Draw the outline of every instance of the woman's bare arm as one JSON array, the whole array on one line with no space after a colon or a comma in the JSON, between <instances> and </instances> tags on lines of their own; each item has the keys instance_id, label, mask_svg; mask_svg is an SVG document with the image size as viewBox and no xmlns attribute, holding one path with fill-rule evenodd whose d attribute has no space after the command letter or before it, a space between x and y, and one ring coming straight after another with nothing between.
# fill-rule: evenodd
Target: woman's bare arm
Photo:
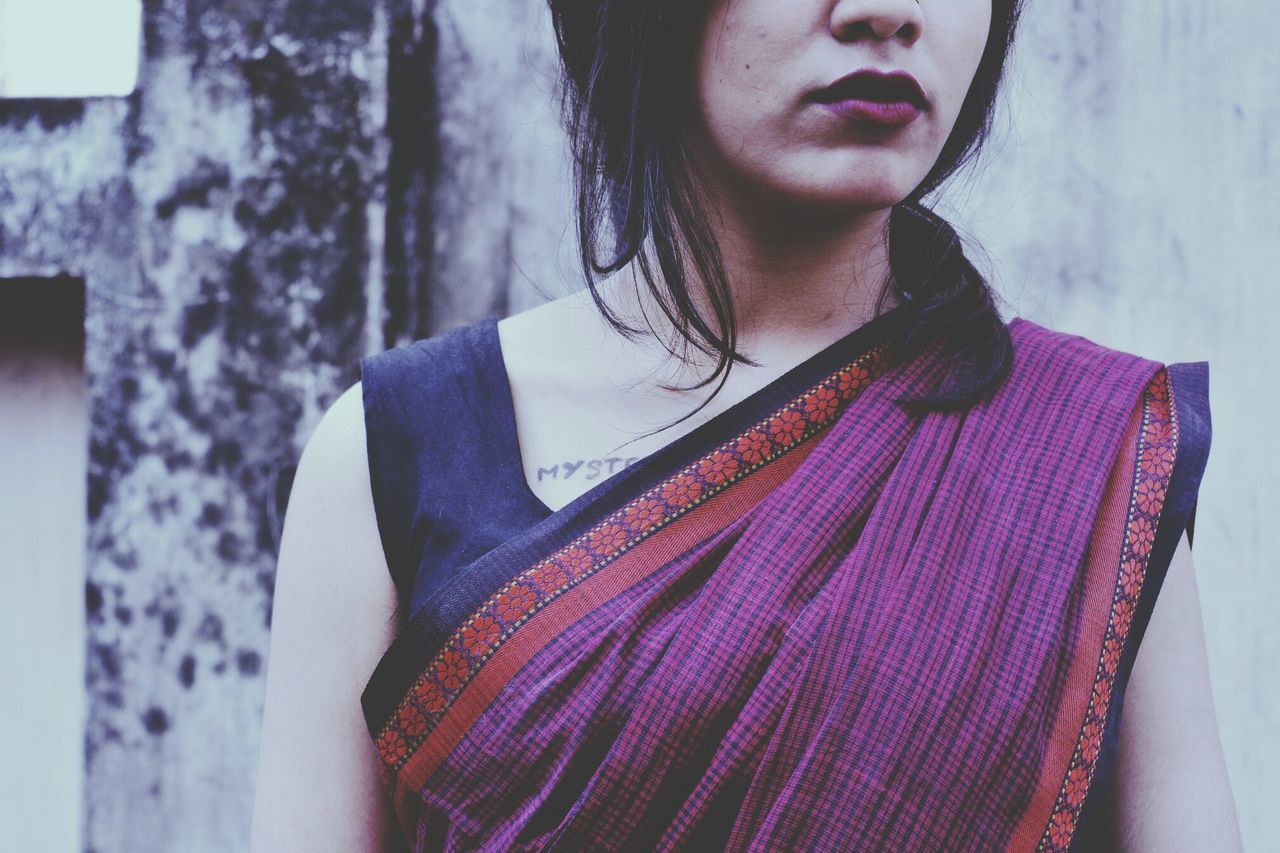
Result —
<instances>
[{"instance_id":1,"label":"woman's bare arm","mask_svg":"<svg viewBox=\"0 0 1280 853\"><path fill-rule=\"evenodd\" d=\"M251 834L253 853L278 853L330 851L380 853L403 846L377 772L376 755L362 715L359 696L375 665L395 635L397 600L380 542L373 509L366 451L361 387L358 383L341 396L324 416L302 454L288 506L276 576L261 744Z\"/></svg>"},{"instance_id":2,"label":"woman's bare arm","mask_svg":"<svg viewBox=\"0 0 1280 853\"><path fill-rule=\"evenodd\" d=\"M1185 534L1176 549L1139 650L1125 695L1120 732L1116 782L1117 849L1124 851L1209 851L1227 853L1243 849L1214 710L1199 600L1190 548Z\"/></svg>"}]
</instances>

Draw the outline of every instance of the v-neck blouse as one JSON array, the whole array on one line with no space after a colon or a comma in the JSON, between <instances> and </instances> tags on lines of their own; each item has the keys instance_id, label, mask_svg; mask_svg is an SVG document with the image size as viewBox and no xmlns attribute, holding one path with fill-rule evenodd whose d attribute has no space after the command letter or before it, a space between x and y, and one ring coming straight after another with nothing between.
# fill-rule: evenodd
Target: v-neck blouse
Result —
<instances>
[{"instance_id":1,"label":"v-neck blouse","mask_svg":"<svg viewBox=\"0 0 1280 853\"><path fill-rule=\"evenodd\" d=\"M904 305L899 305L881 314L655 452L610 475L602 476L587 492L555 511L534 494L524 475L509 376L499 341L496 315L360 360L367 449L375 513L388 566L401 601L409 601L411 614L454 572L550 517L585 505L605 492L679 457L697 458L697 450L754 421L779 400L785 402L814 371L828 361L841 363L883 341Z\"/></svg>"},{"instance_id":2,"label":"v-neck blouse","mask_svg":"<svg viewBox=\"0 0 1280 853\"><path fill-rule=\"evenodd\" d=\"M360 361L367 448L376 517L387 562L401 601L423 601L459 566L469 563L553 513L532 493L521 469L511 394L497 341L496 316L366 358Z\"/></svg>"}]
</instances>

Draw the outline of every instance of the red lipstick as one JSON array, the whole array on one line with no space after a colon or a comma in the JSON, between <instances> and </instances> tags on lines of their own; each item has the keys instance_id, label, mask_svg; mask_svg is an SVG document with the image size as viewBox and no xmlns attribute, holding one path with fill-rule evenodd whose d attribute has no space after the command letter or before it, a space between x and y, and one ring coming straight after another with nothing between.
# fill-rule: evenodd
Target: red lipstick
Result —
<instances>
[{"instance_id":1,"label":"red lipstick","mask_svg":"<svg viewBox=\"0 0 1280 853\"><path fill-rule=\"evenodd\" d=\"M843 77L811 95L811 99L842 118L884 128L898 128L911 124L928 106L928 100L918 82L905 71L884 72L873 68L864 68Z\"/></svg>"}]
</instances>

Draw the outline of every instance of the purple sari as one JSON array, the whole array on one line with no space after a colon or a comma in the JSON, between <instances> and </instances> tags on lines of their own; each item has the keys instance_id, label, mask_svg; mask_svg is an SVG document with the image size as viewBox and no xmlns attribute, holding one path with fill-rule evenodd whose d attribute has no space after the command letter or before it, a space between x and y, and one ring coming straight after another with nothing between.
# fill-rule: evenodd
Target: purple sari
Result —
<instances>
[{"instance_id":1,"label":"purple sari","mask_svg":"<svg viewBox=\"0 0 1280 853\"><path fill-rule=\"evenodd\" d=\"M1162 364L1015 319L1013 374L994 397L959 412L910 416L892 401L905 393L932 390L940 374L935 349L894 365L875 320L658 453L604 481L581 498L462 569L410 616L363 691L364 712L401 827L414 850L852 850L1095 849L1103 834L1124 686L1174 546L1187 525L1208 451L1207 363Z\"/></svg>"}]
</instances>

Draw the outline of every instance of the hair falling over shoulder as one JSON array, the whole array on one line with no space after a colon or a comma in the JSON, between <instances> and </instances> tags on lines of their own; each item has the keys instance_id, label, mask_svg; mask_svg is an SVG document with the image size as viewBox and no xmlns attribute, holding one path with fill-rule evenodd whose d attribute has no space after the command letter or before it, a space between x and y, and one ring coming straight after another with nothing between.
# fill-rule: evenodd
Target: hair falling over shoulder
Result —
<instances>
[{"instance_id":1,"label":"hair falling over shoulder","mask_svg":"<svg viewBox=\"0 0 1280 853\"><path fill-rule=\"evenodd\" d=\"M671 92L687 91L693 60L693 38L705 4L685 0L548 0L561 62L561 108L572 151L581 268L592 297L607 322L621 334L633 338L644 332L626 324L604 303L595 280L635 261L654 299L688 344L717 359L715 372L686 391L710 384L734 363L753 363L734 348L737 335L723 259L698 201L698 181L671 119ZM940 336L948 372L933 394L898 401L912 413L964 408L994 392L1011 371L1012 341L990 284L966 256L954 228L920 200L976 155L991 129L997 95L1021 10L1021 0L993 0L991 25L986 47L953 129L936 163L916 189L892 210L888 237L891 274L877 311L891 291L905 304L893 334L895 356L905 356ZM693 302L685 259L690 259L714 317L704 317Z\"/></svg>"}]
</instances>

